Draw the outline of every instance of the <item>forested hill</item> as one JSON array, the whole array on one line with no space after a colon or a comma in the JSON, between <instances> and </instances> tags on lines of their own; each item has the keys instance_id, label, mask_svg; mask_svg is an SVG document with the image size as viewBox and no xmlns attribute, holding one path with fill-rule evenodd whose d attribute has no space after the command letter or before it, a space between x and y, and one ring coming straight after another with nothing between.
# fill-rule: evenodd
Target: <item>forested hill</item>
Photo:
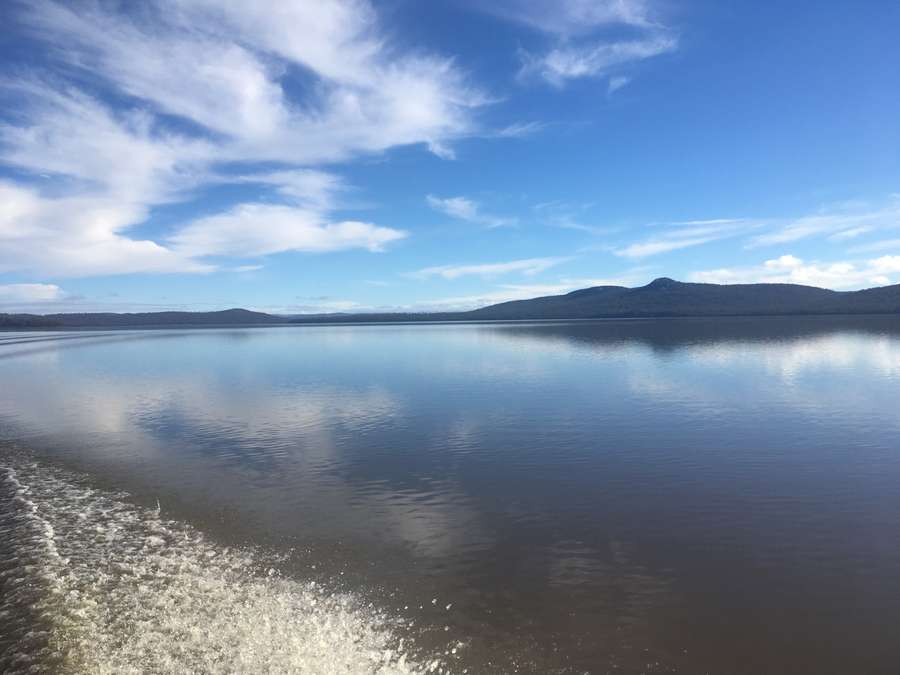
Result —
<instances>
[{"instance_id":1,"label":"forested hill","mask_svg":"<svg viewBox=\"0 0 900 675\"><path fill-rule=\"evenodd\" d=\"M601 286L577 290L567 294L506 302L467 312L432 314L353 314L309 317L299 317L294 321L307 323L327 321L358 322L442 320L519 320L717 316L809 315L824 314L900 314L900 285L889 286L849 292L841 292L794 284L751 284L723 285L679 282L668 278L660 278L643 287Z\"/></svg>"},{"instance_id":2,"label":"forested hill","mask_svg":"<svg viewBox=\"0 0 900 675\"><path fill-rule=\"evenodd\" d=\"M15 327L28 328L134 327L189 326L218 325L251 325L285 323L285 318L268 314L241 309L228 309L228 310L209 312L183 312L179 311L136 313L66 313L42 315L16 314L0 314L0 328L11 328Z\"/></svg>"},{"instance_id":3,"label":"forested hill","mask_svg":"<svg viewBox=\"0 0 900 675\"><path fill-rule=\"evenodd\" d=\"M634 288L607 286L588 288L561 295L501 303L467 313L471 319L551 319L574 318L690 316L900 313L900 284L857 291L842 292L795 284L747 284L725 285L680 282L662 277L645 286Z\"/></svg>"}]
</instances>

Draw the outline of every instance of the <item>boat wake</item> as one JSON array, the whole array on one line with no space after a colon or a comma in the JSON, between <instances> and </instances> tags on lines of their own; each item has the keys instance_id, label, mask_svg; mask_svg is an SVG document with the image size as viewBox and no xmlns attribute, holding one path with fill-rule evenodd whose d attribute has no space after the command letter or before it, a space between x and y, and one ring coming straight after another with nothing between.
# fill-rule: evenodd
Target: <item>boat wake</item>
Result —
<instances>
[{"instance_id":1,"label":"boat wake","mask_svg":"<svg viewBox=\"0 0 900 675\"><path fill-rule=\"evenodd\" d=\"M434 660L420 664L410 657L399 636L398 621L349 594L329 593L316 584L282 577L256 553L220 547L189 526L162 518L158 510L134 506L122 496L88 487L78 477L38 463L0 456L0 673L214 673L218 672L387 673L447 672L445 663Z\"/></svg>"}]
</instances>

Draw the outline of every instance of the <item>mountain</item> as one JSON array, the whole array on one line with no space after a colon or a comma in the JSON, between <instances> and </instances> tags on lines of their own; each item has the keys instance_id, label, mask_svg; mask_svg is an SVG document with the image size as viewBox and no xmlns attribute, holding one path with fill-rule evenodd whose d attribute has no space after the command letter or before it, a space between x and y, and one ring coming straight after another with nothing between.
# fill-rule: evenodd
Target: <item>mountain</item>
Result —
<instances>
[{"instance_id":1,"label":"mountain","mask_svg":"<svg viewBox=\"0 0 900 675\"><path fill-rule=\"evenodd\" d=\"M724 285L680 282L667 278L659 278L645 286L634 288L603 286L579 290L563 295L500 303L467 313L471 319L544 319L697 316L845 314L867 314L900 313L900 285L844 292L793 284L746 284Z\"/></svg>"},{"instance_id":2,"label":"mountain","mask_svg":"<svg viewBox=\"0 0 900 675\"><path fill-rule=\"evenodd\" d=\"M321 314L296 317L285 317L239 309L211 312L164 312L125 314L110 313L31 315L0 314L0 328L154 327L185 326L269 325L283 323L324 323L416 321L518 320L701 316L739 316L845 314L900 314L900 285L842 292L794 284L746 284L724 285L680 282L667 278L660 278L643 287L600 286L573 291L568 294L505 302L466 312L416 313Z\"/></svg>"},{"instance_id":3,"label":"mountain","mask_svg":"<svg viewBox=\"0 0 900 675\"><path fill-rule=\"evenodd\" d=\"M58 322L39 315L23 314L0 314L0 330L5 329L36 329L53 328L59 326Z\"/></svg>"},{"instance_id":4,"label":"mountain","mask_svg":"<svg viewBox=\"0 0 900 675\"><path fill-rule=\"evenodd\" d=\"M306 323L326 321L336 322L448 320L517 320L714 316L810 315L819 314L900 314L900 285L845 292L792 284L746 284L724 285L680 282L667 278L660 278L643 287L600 286L573 291L568 294L505 302L466 312L431 314L362 314L325 318L302 317L294 321Z\"/></svg>"},{"instance_id":5,"label":"mountain","mask_svg":"<svg viewBox=\"0 0 900 675\"><path fill-rule=\"evenodd\" d=\"M0 314L0 328L34 328L45 327L62 328L103 327L113 328L136 327L258 325L284 323L285 319L273 315L241 309L228 309L228 310L209 312L184 312L180 311L137 313L83 313L36 315L20 314L16 315Z\"/></svg>"}]
</instances>

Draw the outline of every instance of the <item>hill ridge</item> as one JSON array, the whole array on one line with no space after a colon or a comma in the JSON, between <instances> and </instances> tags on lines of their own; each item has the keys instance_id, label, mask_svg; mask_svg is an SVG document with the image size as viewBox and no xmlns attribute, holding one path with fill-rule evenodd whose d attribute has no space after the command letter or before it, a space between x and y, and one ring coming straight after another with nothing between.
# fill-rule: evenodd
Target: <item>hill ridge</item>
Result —
<instances>
[{"instance_id":1,"label":"hill ridge","mask_svg":"<svg viewBox=\"0 0 900 675\"><path fill-rule=\"evenodd\" d=\"M164 312L110 313L0 314L0 328L148 327L214 325L266 325L284 323L499 320L517 320L715 316L813 315L820 314L900 314L900 284L850 291L838 291L805 285L784 283L724 284L682 282L666 277L660 277L645 285L631 288L622 286L598 286L579 289L563 294L502 302L470 311L418 313L380 312L353 314L320 314L308 316L286 317L238 308L209 312L170 311Z\"/></svg>"}]
</instances>

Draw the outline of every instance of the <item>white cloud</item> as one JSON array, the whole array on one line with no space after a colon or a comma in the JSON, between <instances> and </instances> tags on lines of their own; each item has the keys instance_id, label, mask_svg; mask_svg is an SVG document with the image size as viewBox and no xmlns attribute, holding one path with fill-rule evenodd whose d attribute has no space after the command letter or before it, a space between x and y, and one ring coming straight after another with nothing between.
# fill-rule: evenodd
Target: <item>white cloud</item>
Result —
<instances>
[{"instance_id":1,"label":"white cloud","mask_svg":"<svg viewBox=\"0 0 900 675\"><path fill-rule=\"evenodd\" d=\"M520 75L524 77L538 76L554 86L563 86L567 80L580 78L605 76L615 67L667 53L676 50L678 40L668 35L654 35L643 39L582 45L561 45L546 52L536 55L523 52L523 63ZM610 79L610 87L615 90Z\"/></svg>"},{"instance_id":2,"label":"white cloud","mask_svg":"<svg viewBox=\"0 0 900 675\"><path fill-rule=\"evenodd\" d=\"M110 14L88 6L76 10L51 2L41 2L30 17L45 36L65 45L61 56L108 79L112 84L160 110L190 119L203 127L225 134L232 142L229 149L243 159L248 153L256 158L297 162L329 161L409 143L445 143L473 129L469 111L488 100L467 84L450 59L421 54L403 55L384 36L373 7L361 0L284 1L274 7L247 0L225 3L202 0L158 0L140 13L140 23L123 14ZM318 80L314 97L297 101L284 90L282 77L292 66L304 69Z\"/></svg>"},{"instance_id":3,"label":"white cloud","mask_svg":"<svg viewBox=\"0 0 900 675\"><path fill-rule=\"evenodd\" d=\"M30 175L27 181L7 179L0 188L7 199L0 200L0 270L64 276L149 272L197 272L212 269L201 257L211 250L234 251L249 240L256 251L333 250L355 246L375 250L403 235L399 231L364 223L332 221L338 178L310 167L416 143L450 157L454 140L477 131L472 114L489 99L469 85L451 59L419 52L406 54L384 31L373 8L364 0L285 1L273 6L248 1L158 0L140 6L38 0L20 6L17 18L62 66L56 76L24 68L0 81L0 87L18 103L0 126L0 162ZM271 202L237 205L216 216L175 226L171 239L146 240L131 233L160 205L192 198L199 187L237 181L258 183L285 206L273 211ZM226 176L219 167L236 161L249 168L240 177ZM250 220L251 215L274 215L279 216L278 226ZM308 78L308 87L286 86L288 78Z\"/></svg>"},{"instance_id":4,"label":"white cloud","mask_svg":"<svg viewBox=\"0 0 900 675\"><path fill-rule=\"evenodd\" d=\"M830 240L840 242L880 230L900 228L900 199L895 195L884 204L876 206L855 203L822 210L816 213L790 220L773 223L770 231L750 239L747 245L751 248L789 243L812 237L827 236Z\"/></svg>"},{"instance_id":5,"label":"white cloud","mask_svg":"<svg viewBox=\"0 0 900 675\"><path fill-rule=\"evenodd\" d=\"M868 261L873 271L879 274L889 274L900 273L900 255L894 256L884 256Z\"/></svg>"},{"instance_id":6,"label":"white cloud","mask_svg":"<svg viewBox=\"0 0 900 675\"><path fill-rule=\"evenodd\" d=\"M6 183L0 184L0 243L0 272L21 271L39 271L58 276L77 276L134 272L203 272L211 270L211 266L184 256L150 240L133 239L119 233L131 223L143 220L148 213L145 207L109 196L91 195L64 197L41 197L37 191Z\"/></svg>"},{"instance_id":7,"label":"white cloud","mask_svg":"<svg viewBox=\"0 0 900 675\"><path fill-rule=\"evenodd\" d=\"M215 151L209 140L159 131L151 114L141 109L114 111L97 99L62 82L33 79L14 80L0 79L0 87L18 100L19 123L0 122L0 161L45 177L43 182L69 194L104 196L126 204L162 203L176 198L196 185L204 166L210 161Z\"/></svg>"},{"instance_id":8,"label":"white cloud","mask_svg":"<svg viewBox=\"0 0 900 675\"><path fill-rule=\"evenodd\" d=\"M550 36L551 47L535 51L521 50L522 67L519 74L521 78L539 78L555 86L563 86L569 79L609 76L608 93L612 92L626 84L630 79L613 71L636 62L677 49L677 39L674 32L653 16L651 3L644 0L504 0L487 4L485 11L509 20L521 23ZM623 29L626 35L613 38L609 37L609 28ZM601 37L596 34L602 30L607 32Z\"/></svg>"},{"instance_id":9,"label":"white cloud","mask_svg":"<svg viewBox=\"0 0 900 675\"><path fill-rule=\"evenodd\" d=\"M524 122L514 123L503 128L496 132L496 136L503 138L522 138L537 133L545 128L546 124L544 123L532 121L533 122Z\"/></svg>"},{"instance_id":10,"label":"white cloud","mask_svg":"<svg viewBox=\"0 0 900 675\"><path fill-rule=\"evenodd\" d=\"M170 239L172 251L190 258L209 256L256 257L287 251L298 251L319 253L354 248L362 248L372 251L382 251L385 245L406 236L405 232L357 221L323 222L315 211L289 206L257 204L242 204L225 213L198 219L188 224Z\"/></svg>"},{"instance_id":11,"label":"white cloud","mask_svg":"<svg viewBox=\"0 0 900 675\"><path fill-rule=\"evenodd\" d=\"M654 25L647 0L497 0L491 3L484 3L484 10L504 18L524 24L538 31L552 33L564 38L569 38L593 31L599 27L618 24L640 28Z\"/></svg>"},{"instance_id":12,"label":"white cloud","mask_svg":"<svg viewBox=\"0 0 900 675\"><path fill-rule=\"evenodd\" d=\"M807 262L792 255L784 255L777 258L768 260L757 266L725 268L692 273L689 278L694 282L729 284L744 283L789 283L815 286L836 289L851 289L887 285L893 283L892 278L897 278L900 273L900 256L887 256L863 261Z\"/></svg>"},{"instance_id":13,"label":"white cloud","mask_svg":"<svg viewBox=\"0 0 900 675\"><path fill-rule=\"evenodd\" d=\"M35 283L22 283L20 284L10 284L0 285L0 306L24 303L33 303L48 302L58 300L63 296L62 289L58 286L53 284Z\"/></svg>"},{"instance_id":14,"label":"white cloud","mask_svg":"<svg viewBox=\"0 0 900 675\"><path fill-rule=\"evenodd\" d=\"M479 204L474 200L461 196L443 198L428 194L425 201L434 209L452 217L492 228L512 225L516 223L515 219L488 214L483 212Z\"/></svg>"},{"instance_id":15,"label":"white cloud","mask_svg":"<svg viewBox=\"0 0 900 675\"><path fill-rule=\"evenodd\" d=\"M682 221L676 221L668 224L676 226L707 226L730 225L737 224L745 221L743 219L727 218L720 218L716 219L706 219Z\"/></svg>"},{"instance_id":16,"label":"white cloud","mask_svg":"<svg viewBox=\"0 0 900 675\"><path fill-rule=\"evenodd\" d=\"M337 205L336 195L347 189L338 176L323 171L310 169L295 169L273 172L265 172L241 176L233 180L245 183L256 183L273 187L277 193L287 201L299 204L303 204L320 211L328 211ZM227 181L227 177L221 177L221 181Z\"/></svg>"},{"instance_id":17,"label":"white cloud","mask_svg":"<svg viewBox=\"0 0 900 675\"><path fill-rule=\"evenodd\" d=\"M532 207L537 217L546 224L554 227L585 232L594 235L608 235L620 231L620 227L614 226L590 224L584 220L594 220L596 216L589 215L590 209L596 205L592 203L573 203L562 201L550 201L536 204Z\"/></svg>"},{"instance_id":18,"label":"white cloud","mask_svg":"<svg viewBox=\"0 0 900 675\"><path fill-rule=\"evenodd\" d=\"M566 257L541 258L525 259L499 263L463 265L450 265L429 267L413 272L409 276L422 279L438 276L450 280L465 276L471 276L490 277L517 272L530 277L571 259Z\"/></svg>"},{"instance_id":19,"label":"white cloud","mask_svg":"<svg viewBox=\"0 0 900 675\"><path fill-rule=\"evenodd\" d=\"M167 242L172 251L188 259L202 258L207 256L258 257L289 251L319 253L358 248L374 252L383 251L386 245L406 237L407 232L358 221L334 221L328 216L335 203L335 194L345 189L343 184L334 175L314 170L292 170L237 177L238 182L254 182L271 186L288 204L243 203L225 212L195 219L183 225Z\"/></svg>"},{"instance_id":20,"label":"white cloud","mask_svg":"<svg viewBox=\"0 0 900 675\"><path fill-rule=\"evenodd\" d=\"M876 233L900 229L900 198L893 194L885 203L874 205L856 202L839 205L808 215L791 219L746 219L724 218L680 221L660 224L670 229L650 238L621 245L613 250L617 255L630 258L646 257L758 232L744 241L744 247L749 249L786 243L814 237L821 237L831 242L840 244ZM900 251L900 238L855 245L849 251L859 253L874 251Z\"/></svg>"},{"instance_id":21,"label":"white cloud","mask_svg":"<svg viewBox=\"0 0 900 675\"><path fill-rule=\"evenodd\" d=\"M868 226L859 226L836 232L828 237L829 240L834 241L843 241L856 238L873 230L873 228Z\"/></svg>"},{"instance_id":22,"label":"white cloud","mask_svg":"<svg viewBox=\"0 0 900 675\"><path fill-rule=\"evenodd\" d=\"M767 269L778 270L795 270L803 267L803 260L796 257L790 254L780 256L779 258L765 261L764 265Z\"/></svg>"},{"instance_id":23,"label":"white cloud","mask_svg":"<svg viewBox=\"0 0 900 675\"><path fill-rule=\"evenodd\" d=\"M465 220L473 221L479 218L478 207L476 203L469 199L462 197L439 198L429 194L426 198L427 203L433 208L453 217Z\"/></svg>"},{"instance_id":24,"label":"white cloud","mask_svg":"<svg viewBox=\"0 0 900 675\"><path fill-rule=\"evenodd\" d=\"M610 78L608 82L607 93L611 94L627 85L631 80L631 78L623 76L615 76Z\"/></svg>"},{"instance_id":25,"label":"white cloud","mask_svg":"<svg viewBox=\"0 0 900 675\"><path fill-rule=\"evenodd\" d=\"M668 229L662 234L643 241L636 242L613 250L616 255L629 258L642 258L700 245L736 236L747 228L755 227L754 223L737 219L715 219L711 220L702 220L686 221L668 224Z\"/></svg>"},{"instance_id":26,"label":"white cloud","mask_svg":"<svg viewBox=\"0 0 900 675\"><path fill-rule=\"evenodd\" d=\"M670 239L656 239L637 243L626 246L615 251L616 255L629 258L639 258L646 257L712 242L720 237L709 236L705 237Z\"/></svg>"},{"instance_id":27,"label":"white cloud","mask_svg":"<svg viewBox=\"0 0 900 675\"><path fill-rule=\"evenodd\" d=\"M849 250L855 253L862 252L884 251L891 250L900 251L900 239L890 239L888 240L882 240L862 245L856 246Z\"/></svg>"},{"instance_id":28,"label":"white cloud","mask_svg":"<svg viewBox=\"0 0 900 675\"><path fill-rule=\"evenodd\" d=\"M900 227L900 197L893 195L883 203L875 205L856 202L843 204L808 215L792 219L768 219L730 218L700 219L652 224L657 228L667 228L648 238L605 248L624 258L638 259L680 250L718 241L751 235L743 241L744 247L749 249L820 236L837 245L881 232L897 231ZM900 239L886 239L857 245L847 250L856 254L876 251L900 252ZM823 279L833 284L829 276L821 271L817 274L810 270L810 278ZM557 223L561 226L591 229L562 221Z\"/></svg>"},{"instance_id":29,"label":"white cloud","mask_svg":"<svg viewBox=\"0 0 900 675\"><path fill-rule=\"evenodd\" d=\"M792 242L819 234L826 234L841 229L846 228L849 223L845 218L826 215L808 216L800 218L778 227L775 231L757 236L750 240L749 247L767 246Z\"/></svg>"},{"instance_id":30,"label":"white cloud","mask_svg":"<svg viewBox=\"0 0 900 675\"><path fill-rule=\"evenodd\" d=\"M129 238L124 231L148 217L151 205L176 200L186 190L196 185L197 162L209 152L206 141L166 135L155 136L149 116L136 112L117 114L87 95L60 85L58 89L36 80L12 82L0 81L22 104L20 112L28 117L25 124L0 123L0 160L35 174L49 174L49 178L27 183L0 181L0 240L0 271L20 270L60 276L150 271L203 271L207 266L181 258L154 241Z\"/></svg>"}]
</instances>

